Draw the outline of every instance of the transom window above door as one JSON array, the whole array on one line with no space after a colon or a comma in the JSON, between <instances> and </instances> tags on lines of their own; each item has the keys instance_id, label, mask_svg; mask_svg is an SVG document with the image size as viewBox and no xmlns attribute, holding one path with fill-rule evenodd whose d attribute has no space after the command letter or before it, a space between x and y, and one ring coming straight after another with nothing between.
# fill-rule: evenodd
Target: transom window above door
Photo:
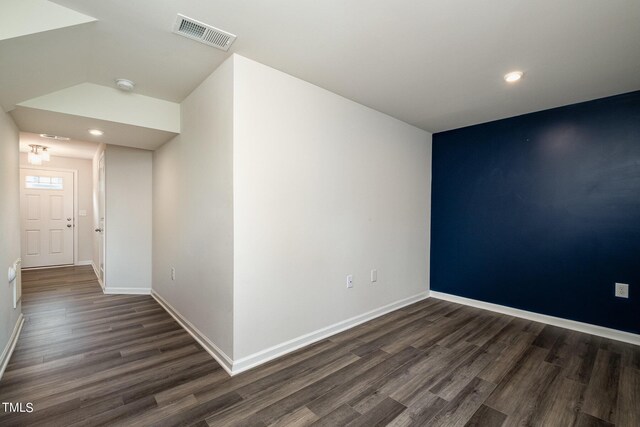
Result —
<instances>
[{"instance_id":1,"label":"transom window above door","mask_svg":"<svg viewBox=\"0 0 640 427\"><path fill-rule=\"evenodd\" d=\"M30 176L25 176L25 188L30 189L60 190L64 190L64 179L61 177L39 176Z\"/></svg>"}]
</instances>

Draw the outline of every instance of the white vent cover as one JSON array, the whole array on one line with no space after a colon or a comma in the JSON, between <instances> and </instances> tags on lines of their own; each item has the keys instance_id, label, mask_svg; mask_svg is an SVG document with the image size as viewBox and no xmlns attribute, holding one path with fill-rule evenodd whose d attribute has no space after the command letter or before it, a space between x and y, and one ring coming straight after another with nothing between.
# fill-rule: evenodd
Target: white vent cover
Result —
<instances>
[{"instance_id":1,"label":"white vent cover","mask_svg":"<svg viewBox=\"0 0 640 427\"><path fill-rule=\"evenodd\" d=\"M178 14L173 28L173 32L180 35L217 48L222 50L227 51L236 38L235 35L187 17L181 14Z\"/></svg>"}]
</instances>

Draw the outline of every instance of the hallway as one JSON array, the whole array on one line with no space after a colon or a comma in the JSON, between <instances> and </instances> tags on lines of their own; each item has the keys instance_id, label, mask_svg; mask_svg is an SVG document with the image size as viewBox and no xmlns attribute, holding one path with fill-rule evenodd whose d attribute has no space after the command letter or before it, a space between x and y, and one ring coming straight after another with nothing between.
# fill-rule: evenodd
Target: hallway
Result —
<instances>
[{"instance_id":1,"label":"hallway","mask_svg":"<svg viewBox=\"0 0 640 427\"><path fill-rule=\"evenodd\" d=\"M0 401L5 402L32 402L35 410L32 414L0 412L0 425L97 425L144 413L158 414L154 393L194 379L206 376L210 379L227 377L226 373L174 320L151 296L103 295L91 266L26 271L23 274L23 309L25 323L17 345L0 385ZM160 411L167 415L185 406L183 401Z\"/></svg>"}]
</instances>

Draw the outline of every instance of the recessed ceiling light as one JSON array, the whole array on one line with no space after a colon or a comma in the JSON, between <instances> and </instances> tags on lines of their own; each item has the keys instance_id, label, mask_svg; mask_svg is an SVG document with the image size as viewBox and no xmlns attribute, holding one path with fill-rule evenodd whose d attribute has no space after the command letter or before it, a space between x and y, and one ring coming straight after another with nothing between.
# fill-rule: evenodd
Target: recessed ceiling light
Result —
<instances>
[{"instance_id":1,"label":"recessed ceiling light","mask_svg":"<svg viewBox=\"0 0 640 427\"><path fill-rule=\"evenodd\" d=\"M524 73L521 71L513 71L504 75L504 80L509 83L512 83L517 81L521 79L522 78Z\"/></svg>"},{"instance_id":2,"label":"recessed ceiling light","mask_svg":"<svg viewBox=\"0 0 640 427\"><path fill-rule=\"evenodd\" d=\"M97 136L101 136L105 133L103 131L96 129L89 129L88 132L92 135Z\"/></svg>"},{"instance_id":3,"label":"recessed ceiling light","mask_svg":"<svg viewBox=\"0 0 640 427\"><path fill-rule=\"evenodd\" d=\"M135 85L136 84L132 81L127 79L121 78L119 78L115 80L117 88L124 91L129 92L133 90Z\"/></svg>"}]
</instances>

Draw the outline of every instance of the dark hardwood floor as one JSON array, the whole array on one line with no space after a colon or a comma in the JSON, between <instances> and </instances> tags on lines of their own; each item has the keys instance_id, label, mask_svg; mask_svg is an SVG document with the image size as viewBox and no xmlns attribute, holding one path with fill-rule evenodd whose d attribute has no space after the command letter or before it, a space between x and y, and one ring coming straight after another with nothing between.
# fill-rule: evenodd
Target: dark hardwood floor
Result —
<instances>
[{"instance_id":1,"label":"dark hardwood floor","mask_svg":"<svg viewBox=\"0 0 640 427\"><path fill-rule=\"evenodd\" d=\"M23 272L23 310L26 321L16 349L0 384L0 402L33 402L34 413L4 413L0 406L0 425L90 426L107 425L146 426L211 425L283 426L287 425L358 426L495 426L528 425L551 426L640 426L640 347L442 301L429 299L369 322L260 367L231 378L151 297L103 295L90 266Z\"/></svg>"}]
</instances>

